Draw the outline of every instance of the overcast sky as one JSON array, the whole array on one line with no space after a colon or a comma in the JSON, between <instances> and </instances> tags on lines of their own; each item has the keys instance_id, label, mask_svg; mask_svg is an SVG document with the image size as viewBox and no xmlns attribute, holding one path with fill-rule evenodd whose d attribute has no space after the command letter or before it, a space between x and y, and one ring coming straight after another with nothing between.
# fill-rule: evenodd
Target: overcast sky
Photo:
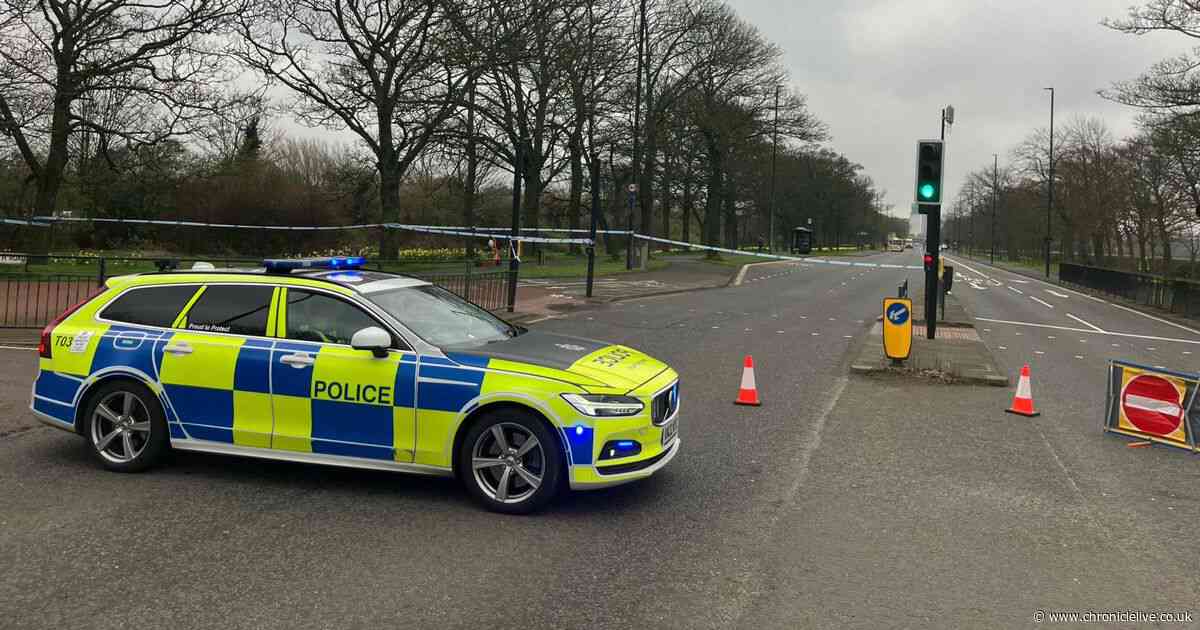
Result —
<instances>
[{"instance_id":1,"label":"overcast sky","mask_svg":"<svg viewBox=\"0 0 1200 630\"><path fill-rule=\"evenodd\" d=\"M947 138L946 201L952 200L967 171L992 163L992 153L999 153L1002 166L1016 143L1037 128L1049 125L1049 95L1042 87L1056 87L1056 125L1076 115L1096 115L1106 120L1118 138L1134 130L1135 111L1101 99L1095 92L1117 80L1133 78L1158 59L1185 51L1191 45L1185 37L1163 33L1138 37L1117 33L1098 25L1102 18L1124 16L1132 0L806 0L729 0L737 12L783 48L794 88L808 96L811 110L830 127L832 147L861 165L887 194L897 216L908 215L913 198L915 140L938 137L940 108L950 103L956 109L956 121Z\"/></svg>"}]
</instances>

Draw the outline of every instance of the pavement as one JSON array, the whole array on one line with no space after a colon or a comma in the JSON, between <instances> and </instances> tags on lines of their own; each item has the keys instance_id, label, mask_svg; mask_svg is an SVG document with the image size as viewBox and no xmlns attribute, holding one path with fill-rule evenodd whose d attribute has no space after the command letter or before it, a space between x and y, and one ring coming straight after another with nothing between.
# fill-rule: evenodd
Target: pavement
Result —
<instances>
[{"instance_id":1,"label":"pavement","mask_svg":"<svg viewBox=\"0 0 1200 630\"><path fill-rule=\"evenodd\" d=\"M41 426L0 437L0 558L0 616L6 628L88 627L257 628L426 627L447 628L1014 628L1034 626L1039 611L1162 611L1196 613L1200 581L1192 547L1200 514L1200 459L1172 448L1132 449L1101 431L1105 357L1114 355L1184 368L1200 336L1105 303L987 270L957 292L1006 372L1032 362L1038 419L1009 416L1010 390L850 374L849 365L873 327L883 297L906 277L918 283L919 270L817 266L739 286L620 301L532 324L534 328L623 342L669 362L681 375L682 453L656 476L637 484L561 497L544 512L530 517L505 517L481 511L453 481L182 453L165 467L138 476L103 472L86 458L80 438ZM744 354L754 355L762 407L734 407ZM0 350L0 358L29 374L30 352ZM906 251L865 259L911 265L918 255ZM16 397L20 377L0 381ZM1196 622L1138 627L1197 628ZM1104 333L1065 316L1070 312Z\"/></svg>"}]
</instances>

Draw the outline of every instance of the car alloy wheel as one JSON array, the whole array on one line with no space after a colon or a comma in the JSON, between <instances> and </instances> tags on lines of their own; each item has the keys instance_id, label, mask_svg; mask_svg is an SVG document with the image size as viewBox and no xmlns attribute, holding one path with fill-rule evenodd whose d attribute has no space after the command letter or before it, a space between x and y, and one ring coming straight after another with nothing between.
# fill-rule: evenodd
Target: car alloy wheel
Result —
<instances>
[{"instance_id":1,"label":"car alloy wheel","mask_svg":"<svg viewBox=\"0 0 1200 630\"><path fill-rule=\"evenodd\" d=\"M116 390L104 396L95 407L90 423L90 438L97 453L103 458L115 464L124 464L134 461L143 453L150 442L152 422L148 409L141 399L134 393L123 390Z\"/></svg>"},{"instance_id":2,"label":"car alloy wheel","mask_svg":"<svg viewBox=\"0 0 1200 630\"><path fill-rule=\"evenodd\" d=\"M543 484L547 467L546 453L537 437L527 427L511 422L499 422L478 436L472 449L472 473L478 488L491 499L504 504L519 504L533 496Z\"/></svg>"}]
</instances>

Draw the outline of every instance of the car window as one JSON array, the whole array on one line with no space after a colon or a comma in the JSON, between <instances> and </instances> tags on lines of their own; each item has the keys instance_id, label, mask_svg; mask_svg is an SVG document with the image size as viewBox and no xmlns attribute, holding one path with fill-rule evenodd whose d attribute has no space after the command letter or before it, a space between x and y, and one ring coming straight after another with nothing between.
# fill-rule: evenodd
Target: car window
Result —
<instances>
[{"instance_id":1,"label":"car window","mask_svg":"<svg viewBox=\"0 0 1200 630\"><path fill-rule=\"evenodd\" d=\"M102 311L101 317L117 322L162 327L171 327L178 315L199 288L196 284L136 288L131 289L118 297Z\"/></svg>"},{"instance_id":2,"label":"car window","mask_svg":"<svg viewBox=\"0 0 1200 630\"><path fill-rule=\"evenodd\" d=\"M296 340L349 345L355 332L368 327L381 327L379 323L358 307L347 302L325 294L289 288L288 293L286 317L286 338Z\"/></svg>"},{"instance_id":3,"label":"car window","mask_svg":"<svg viewBox=\"0 0 1200 630\"><path fill-rule=\"evenodd\" d=\"M266 286L222 285L209 285L187 314L186 328L192 330L258 336L265 336L269 309L274 287Z\"/></svg>"},{"instance_id":4,"label":"car window","mask_svg":"<svg viewBox=\"0 0 1200 630\"><path fill-rule=\"evenodd\" d=\"M520 333L520 329L515 328L481 308L440 287L432 285L419 286L369 293L367 297L405 325L413 332L433 345L464 347L480 346L490 342L503 340Z\"/></svg>"}]
</instances>

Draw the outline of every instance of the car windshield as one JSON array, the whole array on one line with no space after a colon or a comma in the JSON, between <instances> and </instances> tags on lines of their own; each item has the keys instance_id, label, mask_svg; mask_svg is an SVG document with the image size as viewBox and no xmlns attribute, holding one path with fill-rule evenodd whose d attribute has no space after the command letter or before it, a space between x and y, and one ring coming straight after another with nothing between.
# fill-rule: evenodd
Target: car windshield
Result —
<instances>
[{"instance_id":1,"label":"car windshield","mask_svg":"<svg viewBox=\"0 0 1200 630\"><path fill-rule=\"evenodd\" d=\"M438 286L424 285L366 294L366 297L405 325L424 340L436 346L463 346L470 347L507 339L520 334L520 330L479 307Z\"/></svg>"}]
</instances>

